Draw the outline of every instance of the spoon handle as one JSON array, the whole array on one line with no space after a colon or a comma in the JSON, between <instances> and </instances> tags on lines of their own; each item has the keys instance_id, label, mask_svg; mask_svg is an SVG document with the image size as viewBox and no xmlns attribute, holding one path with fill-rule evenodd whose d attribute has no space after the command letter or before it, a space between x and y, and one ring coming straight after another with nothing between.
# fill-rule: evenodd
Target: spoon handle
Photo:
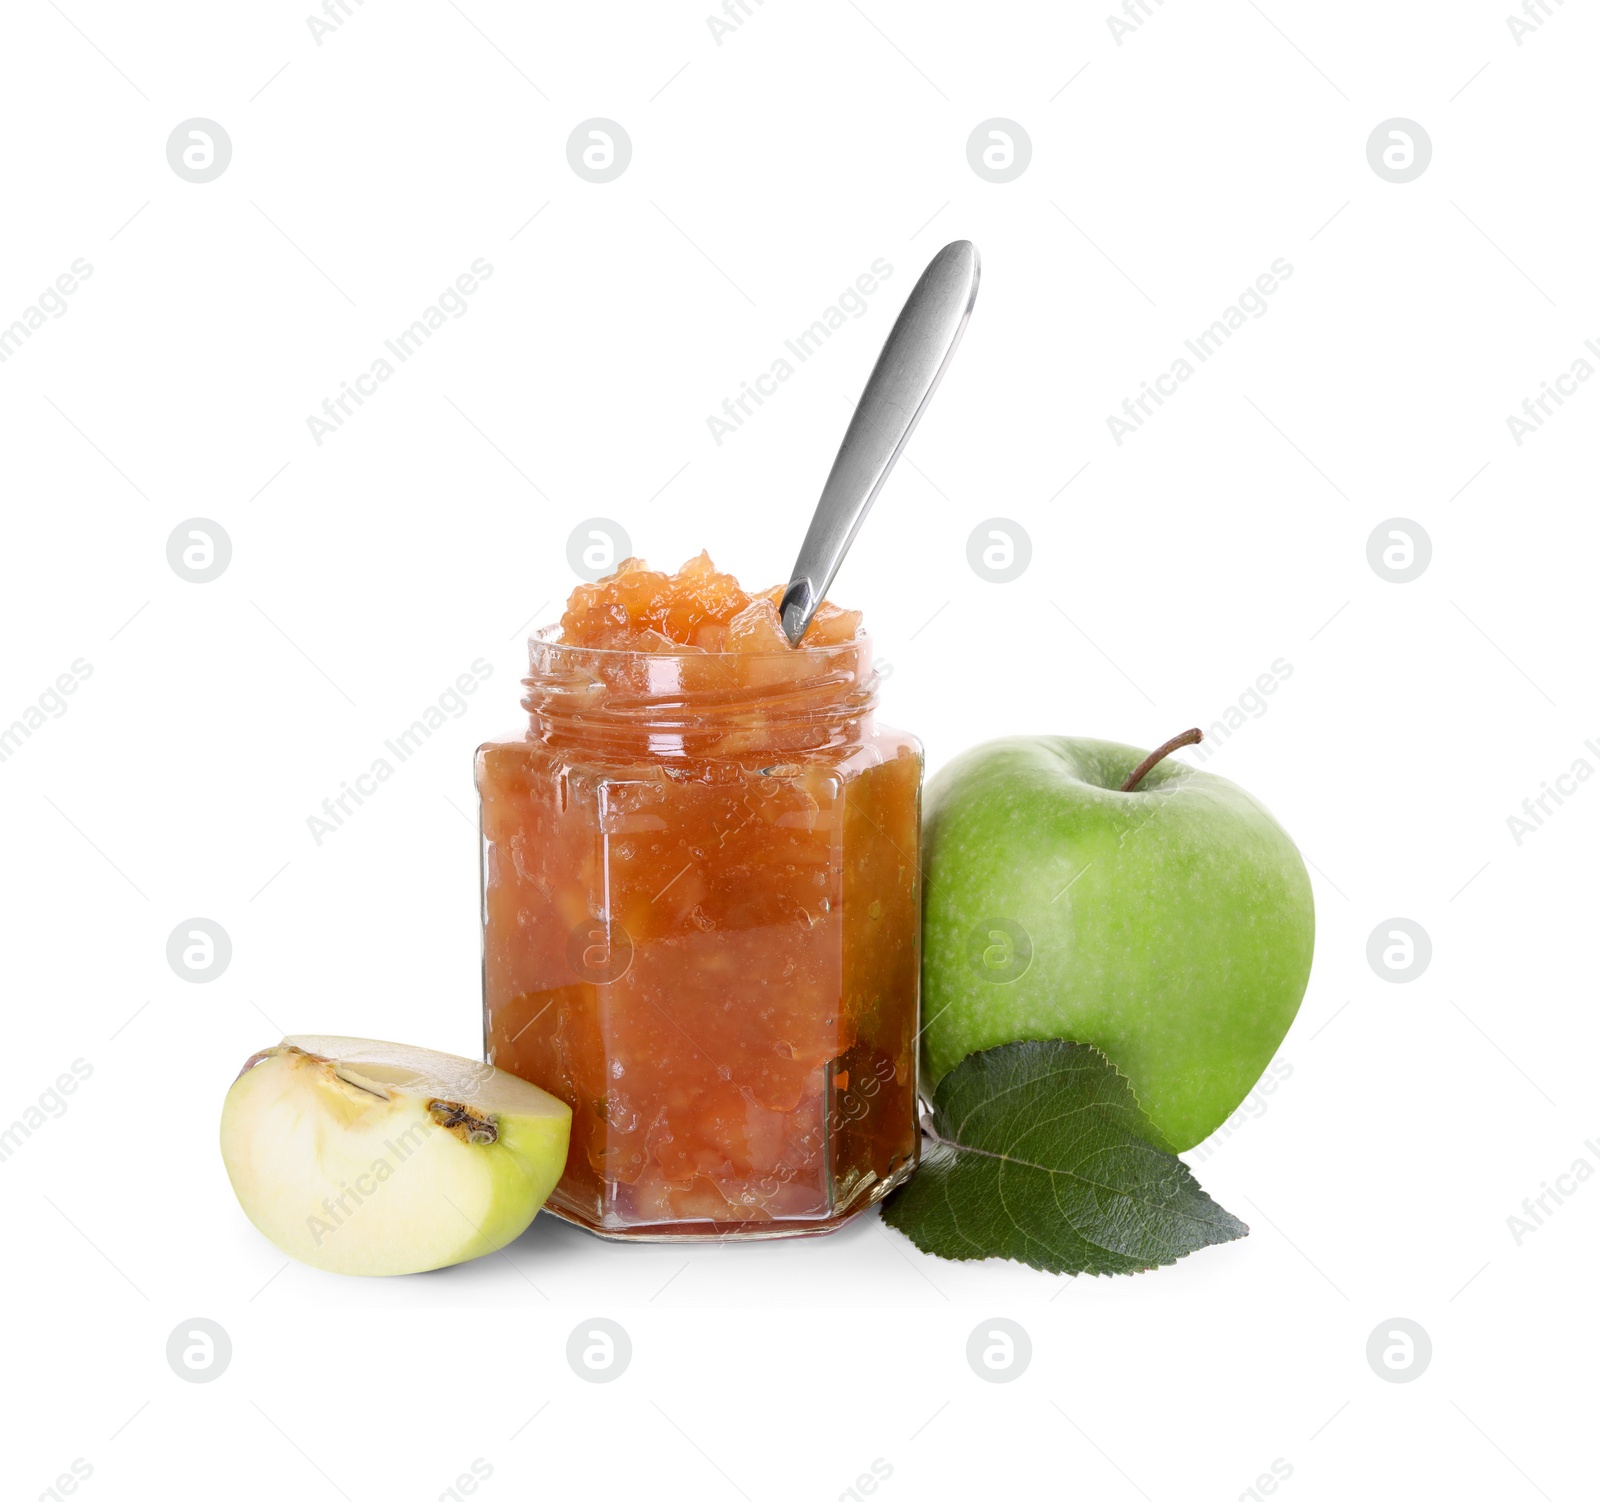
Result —
<instances>
[{"instance_id":1,"label":"spoon handle","mask_svg":"<svg viewBox=\"0 0 1600 1502\"><path fill-rule=\"evenodd\" d=\"M975 300L980 276L980 257L970 241L956 241L944 247L925 269L892 328L860 398L820 498L780 606L781 623L791 645L798 645L868 512L932 396L960 340Z\"/></svg>"}]
</instances>

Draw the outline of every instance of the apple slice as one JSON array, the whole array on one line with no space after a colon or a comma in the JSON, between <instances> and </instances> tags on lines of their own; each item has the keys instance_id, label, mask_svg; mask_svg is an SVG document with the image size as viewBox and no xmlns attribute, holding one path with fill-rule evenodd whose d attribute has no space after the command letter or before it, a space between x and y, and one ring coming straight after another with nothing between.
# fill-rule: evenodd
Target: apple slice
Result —
<instances>
[{"instance_id":1,"label":"apple slice","mask_svg":"<svg viewBox=\"0 0 1600 1502\"><path fill-rule=\"evenodd\" d=\"M324 1270L363 1275L395 1275L446 1267L500 1249L525 1231L564 1170L570 1131L571 1108L541 1089L493 1066L440 1052L387 1042L331 1036L296 1036L251 1057L228 1092L222 1114L220 1147L234 1191L253 1224L285 1253Z\"/></svg>"}]
</instances>

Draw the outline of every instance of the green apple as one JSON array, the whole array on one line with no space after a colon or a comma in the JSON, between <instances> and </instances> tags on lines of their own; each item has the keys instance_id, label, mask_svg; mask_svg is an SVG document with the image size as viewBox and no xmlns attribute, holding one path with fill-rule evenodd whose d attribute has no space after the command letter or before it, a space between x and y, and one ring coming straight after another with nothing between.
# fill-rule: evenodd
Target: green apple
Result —
<instances>
[{"instance_id":1,"label":"green apple","mask_svg":"<svg viewBox=\"0 0 1600 1502\"><path fill-rule=\"evenodd\" d=\"M1116 743L1081 738L1021 737L994 741L965 752L932 779L924 799L923 1086L927 1091L968 1053L1026 1039L1059 1038L1096 1045L1127 1076L1144 1109L1175 1151L1191 1148L1218 1127L1246 1097L1292 1024L1307 985L1313 953L1313 898L1304 863L1291 839L1262 804L1227 779L1158 757L1201 738L1194 730L1150 755Z\"/></svg>"},{"instance_id":2,"label":"green apple","mask_svg":"<svg viewBox=\"0 0 1600 1502\"><path fill-rule=\"evenodd\" d=\"M221 1127L222 1154L234 1191L251 1222L283 1251L318 1268L351 1274L392 1275L436 1269L498 1250L525 1231L562 1174L568 1150L571 1112L567 1104L505 1071L465 1058L404 1045L348 1037L295 1036L250 1058L225 1097Z\"/></svg>"}]
</instances>

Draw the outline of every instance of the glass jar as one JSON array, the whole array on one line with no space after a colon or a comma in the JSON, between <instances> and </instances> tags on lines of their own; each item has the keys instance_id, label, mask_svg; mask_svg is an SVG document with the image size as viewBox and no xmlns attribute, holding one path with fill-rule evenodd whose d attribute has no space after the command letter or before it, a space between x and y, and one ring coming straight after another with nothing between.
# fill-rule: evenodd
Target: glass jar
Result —
<instances>
[{"instance_id":1,"label":"glass jar","mask_svg":"<svg viewBox=\"0 0 1600 1502\"><path fill-rule=\"evenodd\" d=\"M868 640L781 653L633 652L561 645L553 629L531 639L525 737L481 746L475 759L482 828L485 1057L568 1101L574 1111L568 1166L547 1208L595 1232L620 1238L796 1235L830 1231L880 1198L914 1169L918 1151L916 1072L919 971L921 746L913 736L874 725L877 681Z\"/></svg>"}]
</instances>

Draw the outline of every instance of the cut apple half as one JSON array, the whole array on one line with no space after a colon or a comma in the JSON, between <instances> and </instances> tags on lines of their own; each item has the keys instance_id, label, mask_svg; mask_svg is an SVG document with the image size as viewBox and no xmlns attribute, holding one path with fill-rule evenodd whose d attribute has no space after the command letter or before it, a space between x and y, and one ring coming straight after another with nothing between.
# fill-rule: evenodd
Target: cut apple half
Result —
<instances>
[{"instance_id":1,"label":"cut apple half","mask_svg":"<svg viewBox=\"0 0 1600 1502\"><path fill-rule=\"evenodd\" d=\"M223 1103L221 1150L234 1191L251 1222L285 1253L320 1269L357 1275L395 1275L447 1267L501 1249L526 1229L564 1171L572 1116L567 1104L526 1081L487 1064L444 1053L388 1042L333 1036L293 1036L249 1058Z\"/></svg>"}]
</instances>

